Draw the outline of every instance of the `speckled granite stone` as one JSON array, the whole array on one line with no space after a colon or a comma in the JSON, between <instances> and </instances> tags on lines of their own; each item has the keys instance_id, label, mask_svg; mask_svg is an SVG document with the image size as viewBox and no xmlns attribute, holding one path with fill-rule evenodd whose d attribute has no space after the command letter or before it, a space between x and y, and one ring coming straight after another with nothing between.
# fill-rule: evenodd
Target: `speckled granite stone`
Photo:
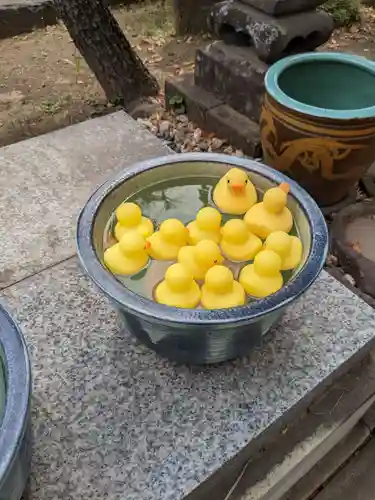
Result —
<instances>
[{"instance_id":1,"label":"speckled granite stone","mask_svg":"<svg viewBox=\"0 0 375 500\"><path fill-rule=\"evenodd\" d=\"M34 377L33 423L35 436L35 445L31 488L31 500L181 500L273 424L299 403L324 380L361 349L372 345L375 334L375 315L370 307L325 273L302 299L288 310L282 321L262 347L248 357L218 366L195 369L185 366L176 366L136 343L126 332L122 332L116 314L81 273L76 258L61 264L29 278L3 291L2 297L18 319L30 346Z\"/></svg>"},{"instance_id":2,"label":"speckled granite stone","mask_svg":"<svg viewBox=\"0 0 375 500\"><path fill-rule=\"evenodd\" d=\"M17 143L0 149L1 176L7 182L0 182L0 289L44 268L74 255L75 251L75 221L80 210L95 188L107 179L111 174L136 162L153 157L166 155L168 151L157 138L142 128L125 113L120 112L91 120L48 134Z\"/></svg>"}]
</instances>

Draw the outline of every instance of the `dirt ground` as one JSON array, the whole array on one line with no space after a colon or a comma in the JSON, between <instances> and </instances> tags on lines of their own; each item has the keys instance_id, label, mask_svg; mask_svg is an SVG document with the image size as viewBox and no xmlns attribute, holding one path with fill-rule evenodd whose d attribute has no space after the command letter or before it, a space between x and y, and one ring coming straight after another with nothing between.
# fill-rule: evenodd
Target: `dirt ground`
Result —
<instances>
[{"instance_id":1,"label":"dirt ground","mask_svg":"<svg viewBox=\"0 0 375 500\"><path fill-rule=\"evenodd\" d=\"M0 41L0 146L8 144L62 127L107 112L111 110L100 87L75 48L64 26L59 25L25 35ZM172 11L168 4L164 9L161 3L146 3L128 8L116 9L115 14L121 27L145 62L162 83L167 74L178 74L192 69L196 47L208 42L206 39L190 37L182 39L174 37ZM346 51L375 59L375 11L371 9L363 9L363 20L361 24L336 33L325 49Z\"/></svg>"}]
</instances>

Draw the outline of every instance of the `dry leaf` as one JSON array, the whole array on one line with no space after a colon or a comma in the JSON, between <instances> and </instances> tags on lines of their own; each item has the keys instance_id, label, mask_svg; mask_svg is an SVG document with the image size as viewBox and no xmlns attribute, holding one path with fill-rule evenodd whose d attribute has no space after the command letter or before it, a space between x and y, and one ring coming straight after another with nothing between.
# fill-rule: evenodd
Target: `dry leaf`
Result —
<instances>
[{"instance_id":1,"label":"dry leaf","mask_svg":"<svg viewBox=\"0 0 375 500\"><path fill-rule=\"evenodd\" d=\"M349 245L354 251L358 253L362 253L361 248L359 243L360 242L356 240L354 241L349 241Z\"/></svg>"}]
</instances>

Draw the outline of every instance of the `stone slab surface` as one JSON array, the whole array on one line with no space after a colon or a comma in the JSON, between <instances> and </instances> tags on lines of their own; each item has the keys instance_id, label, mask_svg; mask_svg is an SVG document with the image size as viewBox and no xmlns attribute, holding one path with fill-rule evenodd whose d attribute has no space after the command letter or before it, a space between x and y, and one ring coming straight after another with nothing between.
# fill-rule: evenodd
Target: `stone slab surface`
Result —
<instances>
[{"instance_id":1,"label":"stone slab surface","mask_svg":"<svg viewBox=\"0 0 375 500\"><path fill-rule=\"evenodd\" d=\"M203 495L199 493L207 478L219 470L224 471L241 451L243 459L249 459L252 451L248 444L288 417L290 412L307 405L306 400L321 390L322 382L329 383L345 367L367 353L373 344L375 333L375 311L324 272L299 302L290 307L279 325L260 348L247 357L217 366L202 368L178 366L160 358L122 331L115 312L81 273L75 258L28 278L1 292L2 298L20 323L30 348L34 377L33 423L35 442L31 488L31 500L101 500L105 498L116 500L180 500L190 494L189 500L213 498L223 500L226 493ZM217 485L221 477L214 475Z\"/></svg>"},{"instance_id":2,"label":"stone slab surface","mask_svg":"<svg viewBox=\"0 0 375 500\"><path fill-rule=\"evenodd\" d=\"M168 152L161 142L124 113L120 112L88 121L71 127L14 144L0 149L1 177L7 181L0 183L0 288L5 287L29 275L75 254L75 221L82 207L95 188L120 169L147 158L161 156Z\"/></svg>"},{"instance_id":3,"label":"stone slab surface","mask_svg":"<svg viewBox=\"0 0 375 500\"><path fill-rule=\"evenodd\" d=\"M232 44L253 46L258 57L265 62L272 63L284 56L313 50L327 41L330 37L334 29L334 22L328 14L322 11L312 11L275 18L270 16L239 1L233 0L227 0L214 6L210 19L210 25L213 32L225 42Z\"/></svg>"},{"instance_id":4,"label":"stone slab surface","mask_svg":"<svg viewBox=\"0 0 375 500\"><path fill-rule=\"evenodd\" d=\"M336 500L341 498L351 500L374 500L375 484L374 464L375 450L375 438L372 438L368 444L351 460L348 463L314 498L314 500Z\"/></svg>"},{"instance_id":5,"label":"stone slab surface","mask_svg":"<svg viewBox=\"0 0 375 500\"><path fill-rule=\"evenodd\" d=\"M231 107L251 120L258 122L260 115L261 106L264 90L264 78L269 66L259 60L252 48L229 45L221 41L216 41L202 49L198 49L196 53L195 76L195 84L212 93Z\"/></svg>"},{"instance_id":6,"label":"stone slab surface","mask_svg":"<svg viewBox=\"0 0 375 500\"><path fill-rule=\"evenodd\" d=\"M310 10L315 8L324 3L324 0L241 0L245 3L261 11L274 16L278 16L291 13L302 12Z\"/></svg>"}]
</instances>

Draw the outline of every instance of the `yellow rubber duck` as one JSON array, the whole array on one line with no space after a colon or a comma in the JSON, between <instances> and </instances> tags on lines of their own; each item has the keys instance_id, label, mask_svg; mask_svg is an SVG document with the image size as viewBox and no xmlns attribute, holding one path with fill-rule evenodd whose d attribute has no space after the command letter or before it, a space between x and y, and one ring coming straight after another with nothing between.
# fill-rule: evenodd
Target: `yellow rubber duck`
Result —
<instances>
[{"instance_id":1,"label":"yellow rubber duck","mask_svg":"<svg viewBox=\"0 0 375 500\"><path fill-rule=\"evenodd\" d=\"M151 236L154 231L154 227L151 220L143 216L140 208L137 204L129 202L125 202L116 209L115 213L117 220L114 231L115 237L119 242L126 232L137 230L144 238Z\"/></svg>"},{"instance_id":2,"label":"yellow rubber duck","mask_svg":"<svg viewBox=\"0 0 375 500\"><path fill-rule=\"evenodd\" d=\"M245 171L238 168L232 168L222 177L215 187L213 193L213 200L221 212L234 215L242 215L252 207L257 201L257 193L255 188Z\"/></svg>"},{"instance_id":3,"label":"yellow rubber duck","mask_svg":"<svg viewBox=\"0 0 375 500\"><path fill-rule=\"evenodd\" d=\"M293 236L281 231L275 231L268 236L264 244L264 248L276 252L281 257L282 261L281 270L283 271L296 269L302 258L303 247L301 240L297 236Z\"/></svg>"},{"instance_id":4,"label":"yellow rubber duck","mask_svg":"<svg viewBox=\"0 0 375 500\"><path fill-rule=\"evenodd\" d=\"M149 243L148 253L153 259L169 261L176 260L180 249L188 243L188 230L179 219L168 219L161 223L159 230L151 235L147 240Z\"/></svg>"},{"instance_id":5,"label":"yellow rubber duck","mask_svg":"<svg viewBox=\"0 0 375 500\"><path fill-rule=\"evenodd\" d=\"M208 270L215 265L223 263L223 258L221 254L219 246L211 240L203 240L198 242L196 246L186 246L181 248L178 255L178 262L184 265L192 274L195 280L203 280Z\"/></svg>"},{"instance_id":6,"label":"yellow rubber duck","mask_svg":"<svg viewBox=\"0 0 375 500\"><path fill-rule=\"evenodd\" d=\"M188 269L180 263L176 263L171 265L166 271L165 278L156 288L154 293L155 299L158 303L174 307L191 309L197 307L200 301L201 295L200 289L198 285L194 280L192 275Z\"/></svg>"},{"instance_id":7,"label":"yellow rubber duck","mask_svg":"<svg viewBox=\"0 0 375 500\"><path fill-rule=\"evenodd\" d=\"M242 262L252 260L257 253L262 249L262 241L258 237L251 233L244 221L241 219L231 219L222 227L222 239L220 244L223 255L233 262Z\"/></svg>"},{"instance_id":8,"label":"yellow rubber duck","mask_svg":"<svg viewBox=\"0 0 375 500\"><path fill-rule=\"evenodd\" d=\"M202 306L206 309L220 309L234 307L244 305L246 301L246 297L245 292L241 284L234 280L233 273L227 267L220 265L216 265L207 271L205 278L205 282L201 290L201 300Z\"/></svg>"},{"instance_id":9,"label":"yellow rubber duck","mask_svg":"<svg viewBox=\"0 0 375 500\"><path fill-rule=\"evenodd\" d=\"M289 184L281 182L280 186L267 190L263 197L263 201L253 206L245 215L244 220L248 226L251 232L263 239L267 238L269 234L275 231L283 231L288 233L292 229L293 223L293 218L291 212L286 206L287 202L287 198L290 188Z\"/></svg>"},{"instance_id":10,"label":"yellow rubber duck","mask_svg":"<svg viewBox=\"0 0 375 500\"><path fill-rule=\"evenodd\" d=\"M104 262L106 266L111 272L115 274L127 276L135 274L141 271L149 262L149 256L146 251L148 245L145 239L139 232L134 230L133 232L128 232L121 238L120 242L115 244L104 252Z\"/></svg>"},{"instance_id":11,"label":"yellow rubber duck","mask_svg":"<svg viewBox=\"0 0 375 500\"><path fill-rule=\"evenodd\" d=\"M244 267L241 272L239 277L239 281L249 295L258 298L263 298L281 289L283 285L283 279L280 271L282 263L281 257L275 252L271 250L263 250L256 255L253 264L250 264Z\"/></svg>"},{"instance_id":12,"label":"yellow rubber duck","mask_svg":"<svg viewBox=\"0 0 375 500\"><path fill-rule=\"evenodd\" d=\"M218 244L220 241L221 236L220 229L222 217L219 211L212 207L204 207L197 212L196 219L187 225L189 232L189 245L196 245L199 241L206 240L211 240Z\"/></svg>"}]
</instances>

